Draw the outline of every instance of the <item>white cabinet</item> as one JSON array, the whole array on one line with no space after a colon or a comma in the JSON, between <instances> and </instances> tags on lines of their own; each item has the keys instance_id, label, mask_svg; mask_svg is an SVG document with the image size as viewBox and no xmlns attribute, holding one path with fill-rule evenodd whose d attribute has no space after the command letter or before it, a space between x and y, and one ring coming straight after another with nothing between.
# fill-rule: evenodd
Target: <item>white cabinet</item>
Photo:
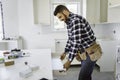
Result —
<instances>
[{"instance_id":1,"label":"white cabinet","mask_svg":"<svg viewBox=\"0 0 120 80\"><path fill-rule=\"evenodd\" d=\"M110 7L115 7L120 6L120 0L108 0L109 6Z\"/></svg>"},{"instance_id":2,"label":"white cabinet","mask_svg":"<svg viewBox=\"0 0 120 80\"><path fill-rule=\"evenodd\" d=\"M33 0L33 4L34 16L34 23L36 24L49 25L50 25L50 0Z\"/></svg>"},{"instance_id":3,"label":"white cabinet","mask_svg":"<svg viewBox=\"0 0 120 80\"><path fill-rule=\"evenodd\" d=\"M87 3L87 9L86 7L87 11L86 9L87 13L86 11L86 17L88 21L92 24L96 23L107 22L107 16L108 12L107 14L108 10L108 0L87 0L86 5Z\"/></svg>"},{"instance_id":4,"label":"white cabinet","mask_svg":"<svg viewBox=\"0 0 120 80\"><path fill-rule=\"evenodd\" d=\"M57 53L53 54L54 57L56 57L57 56L59 58L61 54L63 53L66 45L67 39L55 39L55 51ZM75 65L75 64L80 64L81 63L74 58L74 60L72 61L72 63L70 64ZM67 61L67 57L66 57L66 59L62 62L65 63ZM67 56L69 56L67 55Z\"/></svg>"},{"instance_id":5,"label":"white cabinet","mask_svg":"<svg viewBox=\"0 0 120 80\"><path fill-rule=\"evenodd\" d=\"M112 73L115 69L115 60L116 46L118 45L118 41L114 40L100 40L99 43L101 46L103 54L101 58L99 59L97 63L100 67L100 72L107 72L112 71Z\"/></svg>"},{"instance_id":6,"label":"white cabinet","mask_svg":"<svg viewBox=\"0 0 120 80\"><path fill-rule=\"evenodd\" d=\"M119 23L120 21L120 14L119 16L120 12L120 0L109 0L108 3L109 7L108 5L108 22L117 23Z\"/></svg>"},{"instance_id":7,"label":"white cabinet","mask_svg":"<svg viewBox=\"0 0 120 80\"><path fill-rule=\"evenodd\" d=\"M120 80L120 46L117 46L116 57L116 71L115 69L116 75L116 80Z\"/></svg>"}]
</instances>

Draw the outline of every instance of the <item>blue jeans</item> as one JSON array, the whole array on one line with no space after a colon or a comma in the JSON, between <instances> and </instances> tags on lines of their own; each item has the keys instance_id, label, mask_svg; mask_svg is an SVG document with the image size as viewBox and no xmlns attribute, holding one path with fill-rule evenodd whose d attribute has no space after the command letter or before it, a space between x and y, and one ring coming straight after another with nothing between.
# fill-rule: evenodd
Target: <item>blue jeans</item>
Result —
<instances>
[{"instance_id":1,"label":"blue jeans","mask_svg":"<svg viewBox=\"0 0 120 80\"><path fill-rule=\"evenodd\" d=\"M80 71L78 80L92 80L92 74L94 67L96 63L96 61L91 61L89 56L87 54L87 59L82 61L81 62L81 70Z\"/></svg>"}]
</instances>

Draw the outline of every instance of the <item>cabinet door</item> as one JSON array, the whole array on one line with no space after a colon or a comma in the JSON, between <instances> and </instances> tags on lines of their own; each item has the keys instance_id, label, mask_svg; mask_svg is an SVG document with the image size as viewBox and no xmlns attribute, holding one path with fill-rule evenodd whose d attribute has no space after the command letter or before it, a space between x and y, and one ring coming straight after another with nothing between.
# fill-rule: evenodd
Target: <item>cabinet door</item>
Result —
<instances>
[{"instance_id":1,"label":"cabinet door","mask_svg":"<svg viewBox=\"0 0 120 80\"><path fill-rule=\"evenodd\" d=\"M103 54L101 58L99 59L97 63L100 67L100 71L102 72L107 71L114 71L115 67L115 57L116 51L117 41L105 40L107 41L99 41L100 44L102 49Z\"/></svg>"},{"instance_id":2,"label":"cabinet door","mask_svg":"<svg viewBox=\"0 0 120 80\"><path fill-rule=\"evenodd\" d=\"M48 0L33 0L34 16L34 23L37 24L50 25L50 1Z\"/></svg>"},{"instance_id":3,"label":"cabinet door","mask_svg":"<svg viewBox=\"0 0 120 80\"><path fill-rule=\"evenodd\" d=\"M86 11L87 20L92 24L97 23L106 22L107 20L107 13L108 5L108 1L106 0L87 0L87 13Z\"/></svg>"},{"instance_id":4,"label":"cabinet door","mask_svg":"<svg viewBox=\"0 0 120 80\"><path fill-rule=\"evenodd\" d=\"M116 74L115 72L116 76L117 77L120 72L120 67L119 69L120 65L120 46L118 46L116 50L117 50L116 53Z\"/></svg>"}]
</instances>

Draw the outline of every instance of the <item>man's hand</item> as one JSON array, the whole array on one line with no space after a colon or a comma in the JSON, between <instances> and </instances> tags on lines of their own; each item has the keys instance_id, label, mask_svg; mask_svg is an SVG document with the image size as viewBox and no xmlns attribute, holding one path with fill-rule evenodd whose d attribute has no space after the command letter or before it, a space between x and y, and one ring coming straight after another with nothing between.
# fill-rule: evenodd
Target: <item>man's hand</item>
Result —
<instances>
[{"instance_id":1,"label":"man's hand","mask_svg":"<svg viewBox=\"0 0 120 80\"><path fill-rule=\"evenodd\" d=\"M62 59L63 61L66 56L66 53L62 53L60 57L61 61Z\"/></svg>"},{"instance_id":2,"label":"man's hand","mask_svg":"<svg viewBox=\"0 0 120 80\"><path fill-rule=\"evenodd\" d=\"M75 56L78 61L82 61L81 60L79 53L77 53L76 56Z\"/></svg>"},{"instance_id":3,"label":"man's hand","mask_svg":"<svg viewBox=\"0 0 120 80\"><path fill-rule=\"evenodd\" d=\"M66 69L66 72L69 68L71 63L69 60L64 64L64 68Z\"/></svg>"}]
</instances>

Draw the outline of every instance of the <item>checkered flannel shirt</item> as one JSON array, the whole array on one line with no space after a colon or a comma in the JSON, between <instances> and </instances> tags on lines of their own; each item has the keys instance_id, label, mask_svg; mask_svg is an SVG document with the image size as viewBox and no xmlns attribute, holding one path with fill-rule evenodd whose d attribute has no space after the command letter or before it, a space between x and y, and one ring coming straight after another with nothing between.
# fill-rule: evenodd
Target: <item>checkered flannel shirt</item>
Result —
<instances>
[{"instance_id":1,"label":"checkered flannel shirt","mask_svg":"<svg viewBox=\"0 0 120 80\"><path fill-rule=\"evenodd\" d=\"M76 14L70 13L69 17L66 22L67 25L68 37L67 43L65 49L65 53L68 53L69 54L68 59L70 61L72 61L73 60L75 55L77 54L78 50L80 50L80 51L85 49L89 47L96 39L96 36L95 38L94 34L93 30L92 30L90 25L89 24L86 20L86 19L81 16Z\"/></svg>"}]
</instances>

